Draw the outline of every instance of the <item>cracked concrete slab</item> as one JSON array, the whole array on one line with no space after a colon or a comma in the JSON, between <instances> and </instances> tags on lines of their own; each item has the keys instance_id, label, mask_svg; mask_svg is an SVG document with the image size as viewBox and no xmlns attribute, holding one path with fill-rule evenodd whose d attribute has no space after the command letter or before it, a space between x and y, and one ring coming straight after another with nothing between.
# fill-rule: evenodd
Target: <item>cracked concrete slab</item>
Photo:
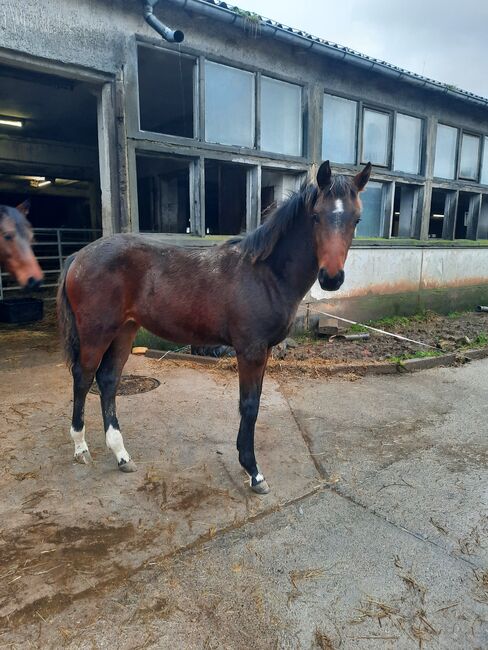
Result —
<instances>
[{"instance_id":1,"label":"cracked concrete slab","mask_svg":"<svg viewBox=\"0 0 488 650\"><path fill-rule=\"evenodd\" d=\"M394 378L372 377L351 382L339 381L323 383L305 382L287 384L284 388L299 423L309 441L311 451L322 472L334 481L336 489L372 511L465 559L474 566L486 566L488 558L488 455L486 413L488 361L477 361L459 368L440 368L413 375L400 375Z\"/></svg>"},{"instance_id":2,"label":"cracked concrete slab","mask_svg":"<svg viewBox=\"0 0 488 650\"><path fill-rule=\"evenodd\" d=\"M453 369L438 369L408 376L368 377L356 381L303 379L281 383L267 376L257 431L258 459L274 492L264 499L249 492L235 454L237 379L233 373L132 358L127 372L155 376L162 383L154 392L119 398L120 419L127 446L140 468L135 475L122 475L105 449L97 396L88 397L87 438L96 463L91 468L72 464L68 435L70 401L67 374L57 355L37 350L32 364L18 355L8 369L0 362L1 422L0 448L6 471L0 476L2 531L1 539L0 643L15 648L104 648L267 649L485 648L488 644L487 492L487 451L484 416L488 360Z\"/></svg>"}]
</instances>

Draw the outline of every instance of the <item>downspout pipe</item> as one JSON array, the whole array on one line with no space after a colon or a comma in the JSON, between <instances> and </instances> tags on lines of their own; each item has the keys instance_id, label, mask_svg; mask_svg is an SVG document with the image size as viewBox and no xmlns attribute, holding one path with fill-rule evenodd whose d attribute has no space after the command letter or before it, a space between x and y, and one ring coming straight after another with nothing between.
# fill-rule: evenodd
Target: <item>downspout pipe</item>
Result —
<instances>
[{"instance_id":1,"label":"downspout pipe","mask_svg":"<svg viewBox=\"0 0 488 650\"><path fill-rule=\"evenodd\" d=\"M172 30L161 22L154 14L154 6L157 4L158 0L144 0L144 17L146 22L159 34L168 42L181 43L184 39L184 33L180 30Z\"/></svg>"}]
</instances>

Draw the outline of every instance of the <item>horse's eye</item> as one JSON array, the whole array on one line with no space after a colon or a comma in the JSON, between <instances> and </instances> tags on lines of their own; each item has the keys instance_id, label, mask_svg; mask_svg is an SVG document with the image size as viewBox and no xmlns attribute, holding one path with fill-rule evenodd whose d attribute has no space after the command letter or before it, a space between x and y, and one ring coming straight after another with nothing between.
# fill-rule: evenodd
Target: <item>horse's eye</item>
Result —
<instances>
[{"instance_id":1,"label":"horse's eye","mask_svg":"<svg viewBox=\"0 0 488 650\"><path fill-rule=\"evenodd\" d=\"M312 219L314 223L319 223L320 221L320 217L317 213L313 213L312 215Z\"/></svg>"},{"instance_id":2,"label":"horse's eye","mask_svg":"<svg viewBox=\"0 0 488 650\"><path fill-rule=\"evenodd\" d=\"M4 238L6 241L10 241L14 239L14 235L9 233L5 233L7 234L4 234Z\"/></svg>"},{"instance_id":3,"label":"horse's eye","mask_svg":"<svg viewBox=\"0 0 488 650\"><path fill-rule=\"evenodd\" d=\"M358 218L356 222L356 226L357 225L360 223L361 219L362 218Z\"/></svg>"}]
</instances>

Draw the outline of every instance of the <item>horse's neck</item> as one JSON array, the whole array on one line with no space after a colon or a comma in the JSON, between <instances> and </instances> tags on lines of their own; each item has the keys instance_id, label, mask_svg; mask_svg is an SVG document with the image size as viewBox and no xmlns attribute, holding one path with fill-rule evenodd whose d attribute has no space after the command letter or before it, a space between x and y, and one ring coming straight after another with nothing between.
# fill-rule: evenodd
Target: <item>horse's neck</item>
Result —
<instances>
[{"instance_id":1,"label":"horse's neck","mask_svg":"<svg viewBox=\"0 0 488 650\"><path fill-rule=\"evenodd\" d=\"M305 217L296 220L294 225L287 233L283 235L276 245L271 257L271 262L277 275L280 279L285 290L292 300L300 301L312 286L317 276L318 266L312 238L313 230L312 223Z\"/></svg>"}]
</instances>

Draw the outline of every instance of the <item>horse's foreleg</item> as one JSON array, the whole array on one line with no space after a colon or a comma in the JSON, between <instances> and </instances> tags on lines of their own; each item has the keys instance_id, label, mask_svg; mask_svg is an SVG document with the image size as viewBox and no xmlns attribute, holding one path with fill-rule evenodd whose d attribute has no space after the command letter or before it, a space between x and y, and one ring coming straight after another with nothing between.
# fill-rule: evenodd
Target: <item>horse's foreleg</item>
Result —
<instances>
[{"instance_id":1,"label":"horse's foreleg","mask_svg":"<svg viewBox=\"0 0 488 650\"><path fill-rule=\"evenodd\" d=\"M87 394L92 384L96 370L90 370L83 368L79 361L76 361L72 367L73 385L73 409L72 422L70 432L71 437L74 443L74 460L77 462L87 464L91 463L92 459L85 440L84 412L86 399Z\"/></svg>"},{"instance_id":2,"label":"horse's foreleg","mask_svg":"<svg viewBox=\"0 0 488 650\"><path fill-rule=\"evenodd\" d=\"M256 462L254 450L254 439L255 425L259 409L264 374L269 354L269 350L265 350L260 354L237 354L239 374L240 396L239 404L241 419L237 442L240 463L250 477L250 485L252 490L260 494L265 494L269 492L269 487L264 477L260 472Z\"/></svg>"},{"instance_id":3,"label":"horse's foreleg","mask_svg":"<svg viewBox=\"0 0 488 650\"><path fill-rule=\"evenodd\" d=\"M101 403L107 446L115 455L119 469L124 472L131 472L136 471L136 466L125 448L116 413L116 393L122 370L130 353L131 348L138 326L133 322L125 324L104 355L96 374L97 382L100 391Z\"/></svg>"}]
</instances>

